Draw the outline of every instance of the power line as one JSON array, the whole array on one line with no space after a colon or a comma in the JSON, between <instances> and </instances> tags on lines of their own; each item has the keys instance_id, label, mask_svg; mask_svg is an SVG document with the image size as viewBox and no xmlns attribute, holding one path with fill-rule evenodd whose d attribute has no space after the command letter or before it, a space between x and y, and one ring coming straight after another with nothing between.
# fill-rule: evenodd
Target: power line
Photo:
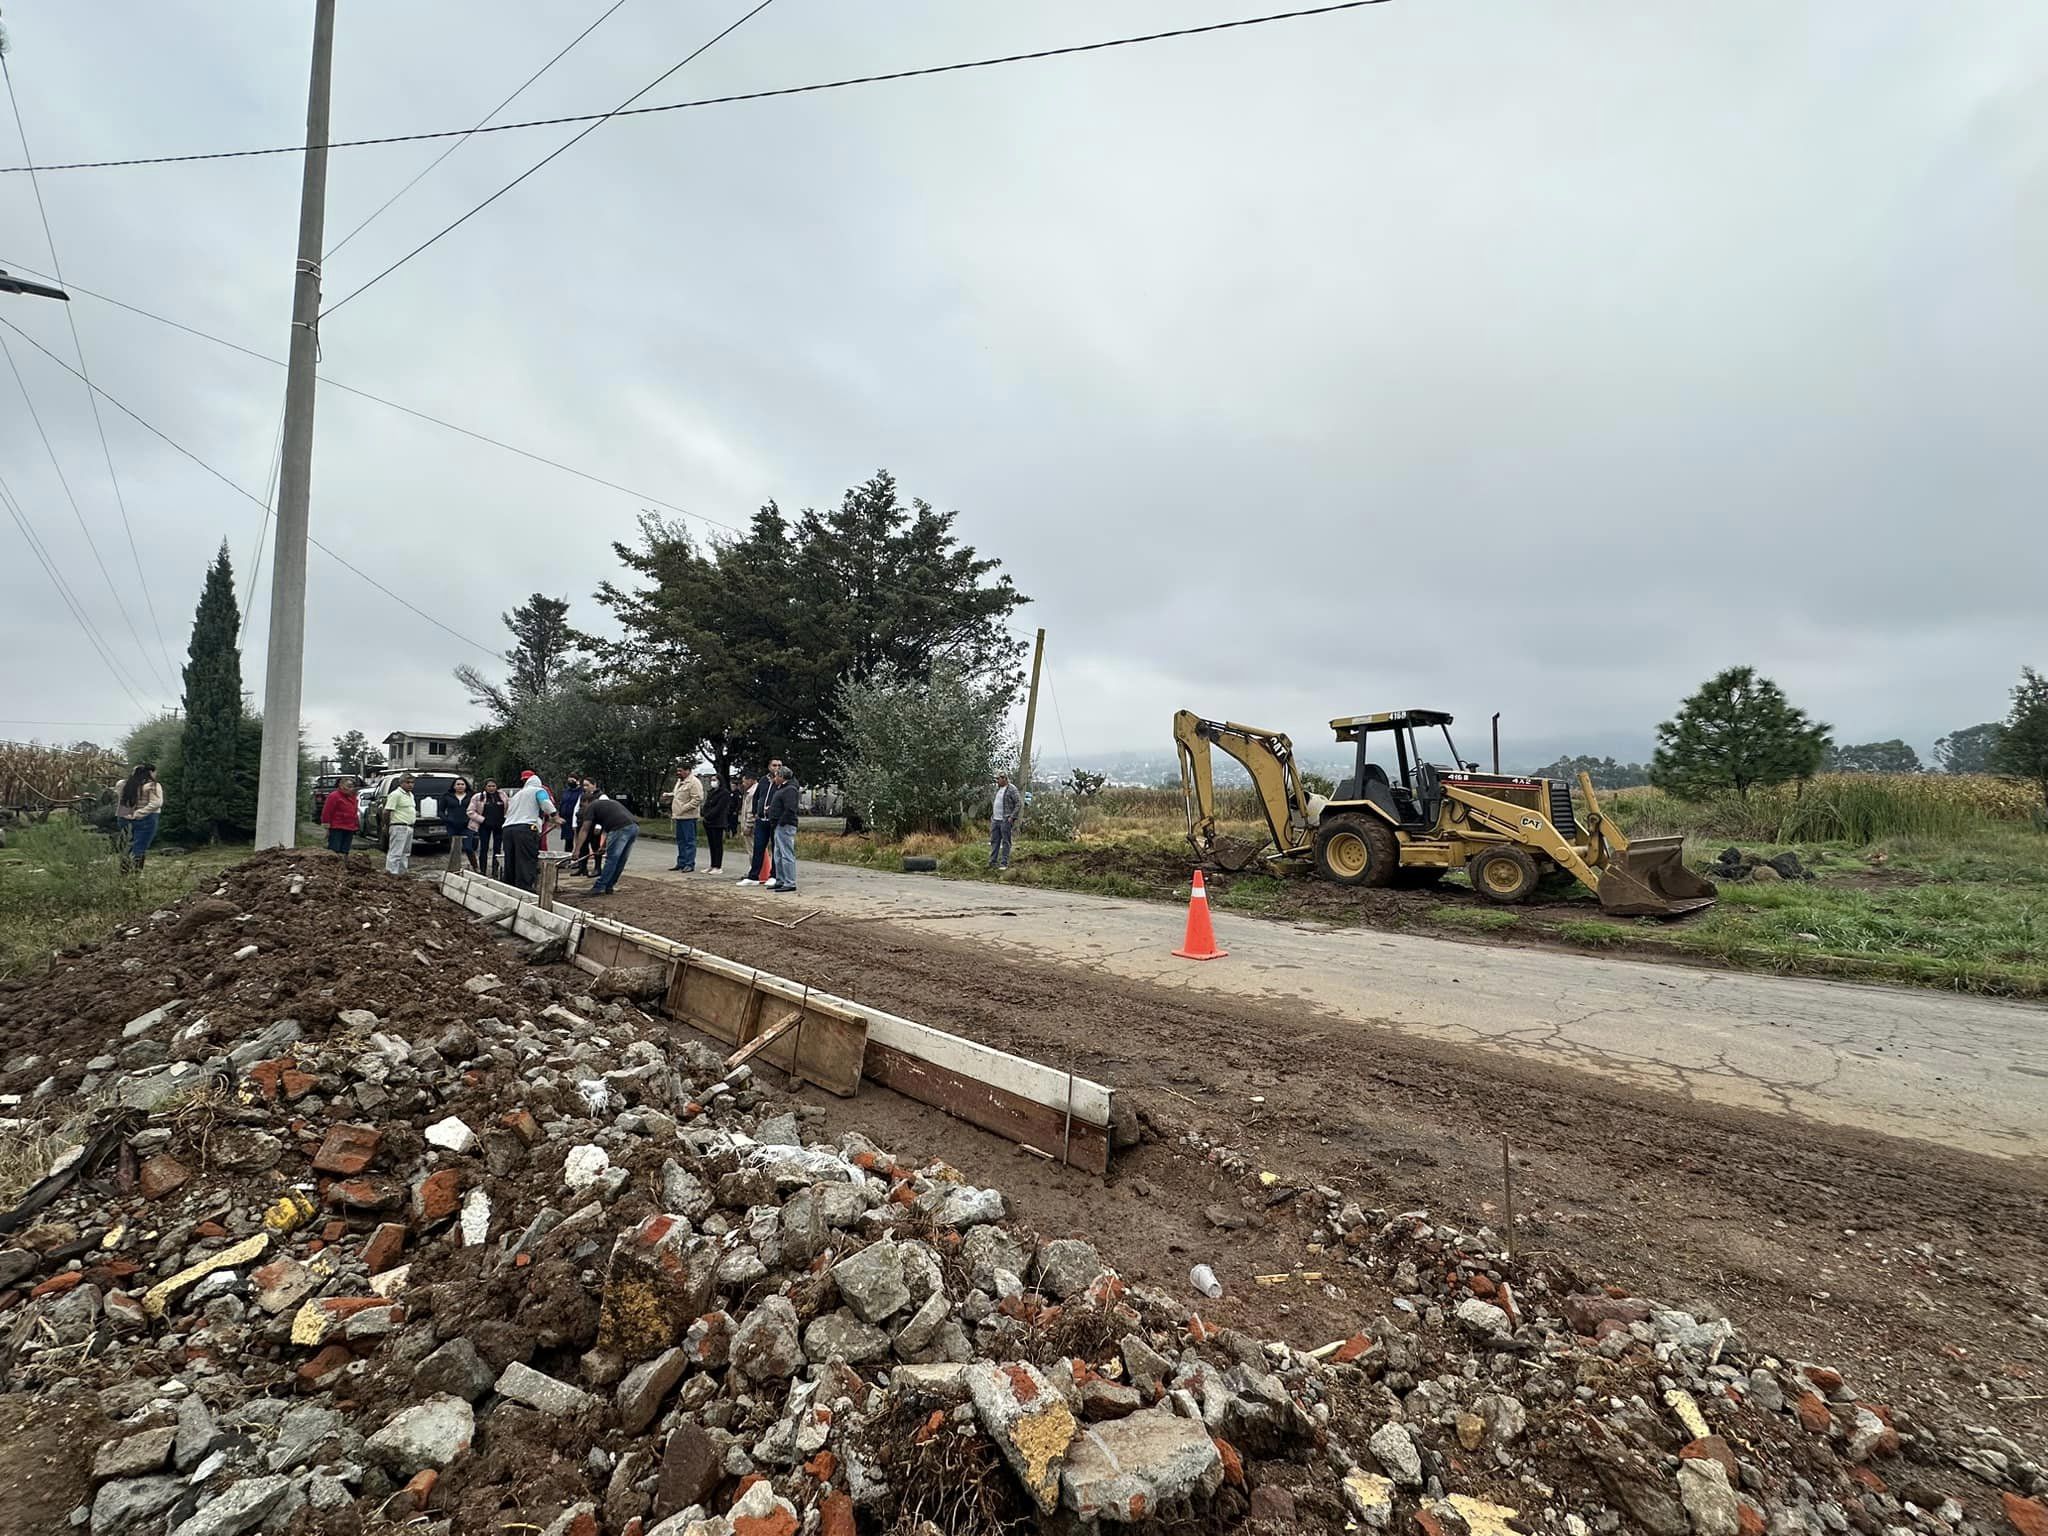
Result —
<instances>
[{"instance_id":1,"label":"power line","mask_svg":"<svg viewBox=\"0 0 2048 1536\"><path fill-rule=\"evenodd\" d=\"M1062 750L1069 767L1070 777L1074 771L1074 765L1065 735L1063 721L1058 704L1056 688L1053 683L1050 669L1046 669L1046 681L1048 692L1053 708L1062 743Z\"/></svg>"},{"instance_id":2,"label":"power line","mask_svg":"<svg viewBox=\"0 0 2048 1536\"><path fill-rule=\"evenodd\" d=\"M121 615L127 624L137 650L147 659L147 652L113 583L88 526L87 526L59 462L22 376L4 337L0 337L0 354L4 354L34 424L43 443L57 477L97 565ZM9 322L1 322L39 350L54 358L48 351ZM159 686L163 686L160 679Z\"/></svg>"},{"instance_id":3,"label":"power line","mask_svg":"<svg viewBox=\"0 0 2048 1536\"><path fill-rule=\"evenodd\" d=\"M494 437L322 374L322 385L353 394L415 418L671 512L743 537L747 530L707 515L687 509L653 495ZM88 297L279 368L287 366L285 361L239 343L101 293L73 282L67 288L73 295ZM34 267L0 258L12 270L39 275Z\"/></svg>"},{"instance_id":4,"label":"power line","mask_svg":"<svg viewBox=\"0 0 2048 1536\"><path fill-rule=\"evenodd\" d=\"M322 310L318 318L323 320L416 257L574 146L650 91L654 89L765 10L775 0L759 0L752 8L610 111L598 117L579 132L399 259L337 301Z\"/></svg>"},{"instance_id":5,"label":"power line","mask_svg":"<svg viewBox=\"0 0 2048 1536\"><path fill-rule=\"evenodd\" d=\"M85 381L108 402L173 449L248 501L268 510L267 503L172 438L99 386ZM420 617L457 639L495 658L503 654L461 633L383 584L320 541L309 536L309 543L346 569ZM0 318L0 326L5 326L76 377L84 378L60 358L4 318Z\"/></svg>"},{"instance_id":6,"label":"power line","mask_svg":"<svg viewBox=\"0 0 2048 1536\"><path fill-rule=\"evenodd\" d=\"M159 649L167 666L175 672L154 607L153 596L139 556L125 500L95 397L88 387L88 399L134 566ZM62 282L61 260L54 242L54 235L33 166L33 156L26 135L18 94L12 83L4 52L0 52L0 79L6 85L35 200L59 286ZM82 373L90 374L72 306L65 303L63 307ZM163 673L158 673L144 646L143 657L160 686L168 687Z\"/></svg>"},{"instance_id":7,"label":"power line","mask_svg":"<svg viewBox=\"0 0 2048 1536\"><path fill-rule=\"evenodd\" d=\"M395 192L373 212L323 253L323 264L379 217L501 112L624 5L626 0L616 1L491 110L472 128L466 131Z\"/></svg>"},{"instance_id":8,"label":"power line","mask_svg":"<svg viewBox=\"0 0 2048 1536\"><path fill-rule=\"evenodd\" d=\"M0 474L0 504L4 504L54 588L117 684L142 715L150 712L115 663L111 651L81 606L8 486L4 476Z\"/></svg>"},{"instance_id":9,"label":"power line","mask_svg":"<svg viewBox=\"0 0 2048 1536\"><path fill-rule=\"evenodd\" d=\"M567 125L796 96L1050 59L1333 14L1383 4L1388 0L1342 0L1332 4L1087 43L757 91L602 113L567 115L466 129L456 129L329 142L328 149L378 146ZM244 150L135 157L102 161L50 164L39 168L45 172L104 169L247 158L302 153L309 145L297 144ZM0 174L18 173L26 167L0 167Z\"/></svg>"},{"instance_id":10,"label":"power line","mask_svg":"<svg viewBox=\"0 0 2048 1536\"><path fill-rule=\"evenodd\" d=\"M265 473L265 504L259 521L248 580L248 601L243 605L238 636L245 632L260 589L260 571L266 535L275 510L275 502L281 475L282 449L285 409L281 402L278 424Z\"/></svg>"}]
</instances>

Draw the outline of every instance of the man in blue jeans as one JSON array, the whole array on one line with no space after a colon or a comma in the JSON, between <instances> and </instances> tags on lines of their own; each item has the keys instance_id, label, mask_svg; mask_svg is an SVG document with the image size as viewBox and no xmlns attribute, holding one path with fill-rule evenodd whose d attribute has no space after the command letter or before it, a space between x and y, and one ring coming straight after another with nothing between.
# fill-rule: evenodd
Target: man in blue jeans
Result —
<instances>
[{"instance_id":1,"label":"man in blue jeans","mask_svg":"<svg viewBox=\"0 0 2048 1536\"><path fill-rule=\"evenodd\" d=\"M595 897L613 893L638 834L638 821L621 803L601 793L594 779L586 778L582 784L583 793L579 803L579 819L574 851L582 856L588 843L601 831L605 839L603 864L595 882L587 894Z\"/></svg>"}]
</instances>

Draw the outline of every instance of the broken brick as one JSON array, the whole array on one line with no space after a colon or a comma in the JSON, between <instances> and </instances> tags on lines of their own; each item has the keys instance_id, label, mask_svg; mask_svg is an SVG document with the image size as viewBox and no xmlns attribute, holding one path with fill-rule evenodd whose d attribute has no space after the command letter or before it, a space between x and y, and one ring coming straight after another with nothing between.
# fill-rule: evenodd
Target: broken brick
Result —
<instances>
[{"instance_id":1,"label":"broken brick","mask_svg":"<svg viewBox=\"0 0 2048 1536\"><path fill-rule=\"evenodd\" d=\"M334 1208L373 1212L396 1210L404 1201L404 1187L388 1177L367 1176L336 1181L326 1191L326 1202Z\"/></svg>"},{"instance_id":2,"label":"broken brick","mask_svg":"<svg viewBox=\"0 0 2048 1536\"><path fill-rule=\"evenodd\" d=\"M1348 1364L1354 1362L1368 1352L1373 1346L1373 1341L1361 1330L1342 1343L1333 1356L1334 1364Z\"/></svg>"},{"instance_id":3,"label":"broken brick","mask_svg":"<svg viewBox=\"0 0 2048 1536\"><path fill-rule=\"evenodd\" d=\"M827 1495L821 1502L819 1536L855 1536L856 1530L853 1501L848 1494L836 1492Z\"/></svg>"},{"instance_id":4,"label":"broken brick","mask_svg":"<svg viewBox=\"0 0 2048 1536\"><path fill-rule=\"evenodd\" d=\"M2003 1511L2008 1522L2019 1536L2048 1536L2048 1507L2036 1499L2022 1497L2012 1492L2005 1492L2002 1496Z\"/></svg>"},{"instance_id":5,"label":"broken brick","mask_svg":"<svg viewBox=\"0 0 2048 1536\"><path fill-rule=\"evenodd\" d=\"M372 1127L343 1123L330 1127L311 1164L316 1171L344 1177L353 1177L366 1171L375 1157L381 1143L381 1133Z\"/></svg>"},{"instance_id":6,"label":"broken brick","mask_svg":"<svg viewBox=\"0 0 2048 1536\"><path fill-rule=\"evenodd\" d=\"M36 1298L66 1292L80 1284L83 1279L83 1273L76 1271L69 1271L52 1276L33 1287L30 1293L32 1298Z\"/></svg>"},{"instance_id":7,"label":"broken brick","mask_svg":"<svg viewBox=\"0 0 2048 1536\"><path fill-rule=\"evenodd\" d=\"M534 1116L524 1109L518 1109L501 1116L498 1123L510 1131L529 1147L536 1143L540 1135L540 1127Z\"/></svg>"},{"instance_id":8,"label":"broken brick","mask_svg":"<svg viewBox=\"0 0 2048 1536\"><path fill-rule=\"evenodd\" d=\"M1245 1477L1242 1459L1235 1447L1228 1441L1219 1437L1211 1437L1223 1465L1225 1482L1230 1486L1241 1489L1245 1487Z\"/></svg>"},{"instance_id":9,"label":"broken brick","mask_svg":"<svg viewBox=\"0 0 2048 1536\"><path fill-rule=\"evenodd\" d=\"M147 1199L160 1199L176 1191L192 1178L192 1171L167 1153L160 1153L144 1161L139 1171L138 1188Z\"/></svg>"},{"instance_id":10,"label":"broken brick","mask_svg":"<svg viewBox=\"0 0 2048 1536\"><path fill-rule=\"evenodd\" d=\"M318 1386L348 1365L353 1359L351 1352L342 1344L329 1344L298 1368L296 1373L301 1382L309 1386Z\"/></svg>"},{"instance_id":11,"label":"broken brick","mask_svg":"<svg viewBox=\"0 0 2048 1536\"><path fill-rule=\"evenodd\" d=\"M1715 1461L1722 1466L1731 1487L1740 1487L1739 1466L1735 1455L1727 1440L1719 1435L1708 1435L1691 1441L1681 1448L1679 1454L1682 1459L1699 1459Z\"/></svg>"},{"instance_id":12,"label":"broken brick","mask_svg":"<svg viewBox=\"0 0 2048 1536\"><path fill-rule=\"evenodd\" d=\"M830 1482L837 1468L837 1457L830 1449L820 1451L804 1464L804 1471L809 1475L822 1484Z\"/></svg>"},{"instance_id":13,"label":"broken brick","mask_svg":"<svg viewBox=\"0 0 2048 1536\"><path fill-rule=\"evenodd\" d=\"M1804 1427L1812 1434L1825 1434L1832 1425L1832 1416L1823 1400L1818 1394L1809 1391L1801 1394L1796 1403L1797 1416Z\"/></svg>"},{"instance_id":14,"label":"broken brick","mask_svg":"<svg viewBox=\"0 0 2048 1536\"><path fill-rule=\"evenodd\" d=\"M402 1255L407 1230L402 1224L386 1222L376 1226L362 1249L362 1258L370 1274L379 1274L395 1266Z\"/></svg>"},{"instance_id":15,"label":"broken brick","mask_svg":"<svg viewBox=\"0 0 2048 1536\"><path fill-rule=\"evenodd\" d=\"M415 1188L413 1198L413 1212L416 1223L424 1229L453 1218L458 1208L461 1192L460 1176L455 1169L447 1168L432 1173Z\"/></svg>"}]
</instances>

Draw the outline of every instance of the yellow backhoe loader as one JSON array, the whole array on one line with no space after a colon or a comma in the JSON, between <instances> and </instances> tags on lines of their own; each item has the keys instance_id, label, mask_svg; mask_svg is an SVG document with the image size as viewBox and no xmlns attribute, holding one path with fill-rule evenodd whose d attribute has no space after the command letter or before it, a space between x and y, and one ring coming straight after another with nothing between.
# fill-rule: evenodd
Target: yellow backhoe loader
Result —
<instances>
[{"instance_id":1,"label":"yellow backhoe loader","mask_svg":"<svg viewBox=\"0 0 2048 1536\"><path fill-rule=\"evenodd\" d=\"M1712 905L1718 888L1683 866L1680 837L1631 839L1602 811L1588 774L1578 776L1587 811L1582 824L1565 781L1483 772L1459 759L1449 733L1451 714L1417 709L1346 717L1330 722L1338 740L1356 744L1355 769L1330 798L1308 793L1286 734L1179 711L1174 719L1190 844L1200 862L1235 871L1258 861L1311 861L1317 873L1338 883L1367 886L1434 883L1452 868L1463 867L1474 889L1499 903L1526 902L1551 870L1564 870L1597 895L1604 911L1617 916L1675 916ZM1219 747L1247 767L1270 835L1264 844L1225 837L1216 823L1211 746ZM1440 728L1451 763L1439 766L1422 760L1415 732ZM1371 748L1384 739L1392 742L1395 772L1371 760Z\"/></svg>"}]
</instances>

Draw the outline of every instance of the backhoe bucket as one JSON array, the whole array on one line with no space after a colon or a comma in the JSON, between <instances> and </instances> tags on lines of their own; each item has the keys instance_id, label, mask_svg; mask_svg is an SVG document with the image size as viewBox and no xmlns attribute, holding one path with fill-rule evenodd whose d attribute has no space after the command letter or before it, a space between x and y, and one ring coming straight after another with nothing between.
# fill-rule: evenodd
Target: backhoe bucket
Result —
<instances>
[{"instance_id":1,"label":"backhoe bucket","mask_svg":"<svg viewBox=\"0 0 2048 1536\"><path fill-rule=\"evenodd\" d=\"M1671 917L1710 906L1717 900L1717 886L1686 868L1682 861L1683 837L1672 836L1659 838L1638 838L1602 870L1598 891L1601 908L1610 915Z\"/></svg>"},{"instance_id":2,"label":"backhoe bucket","mask_svg":"<svg viewBox=\"0 0 2048 1536\"><path fill-rule=\"evenodd\" d=\"M1252 840L1227 836L1218 836L1209 852L1209 860L1222 870L1233 873L1243 870L1258 860L1266 845Z\"/></svg>"}]
</instances>

